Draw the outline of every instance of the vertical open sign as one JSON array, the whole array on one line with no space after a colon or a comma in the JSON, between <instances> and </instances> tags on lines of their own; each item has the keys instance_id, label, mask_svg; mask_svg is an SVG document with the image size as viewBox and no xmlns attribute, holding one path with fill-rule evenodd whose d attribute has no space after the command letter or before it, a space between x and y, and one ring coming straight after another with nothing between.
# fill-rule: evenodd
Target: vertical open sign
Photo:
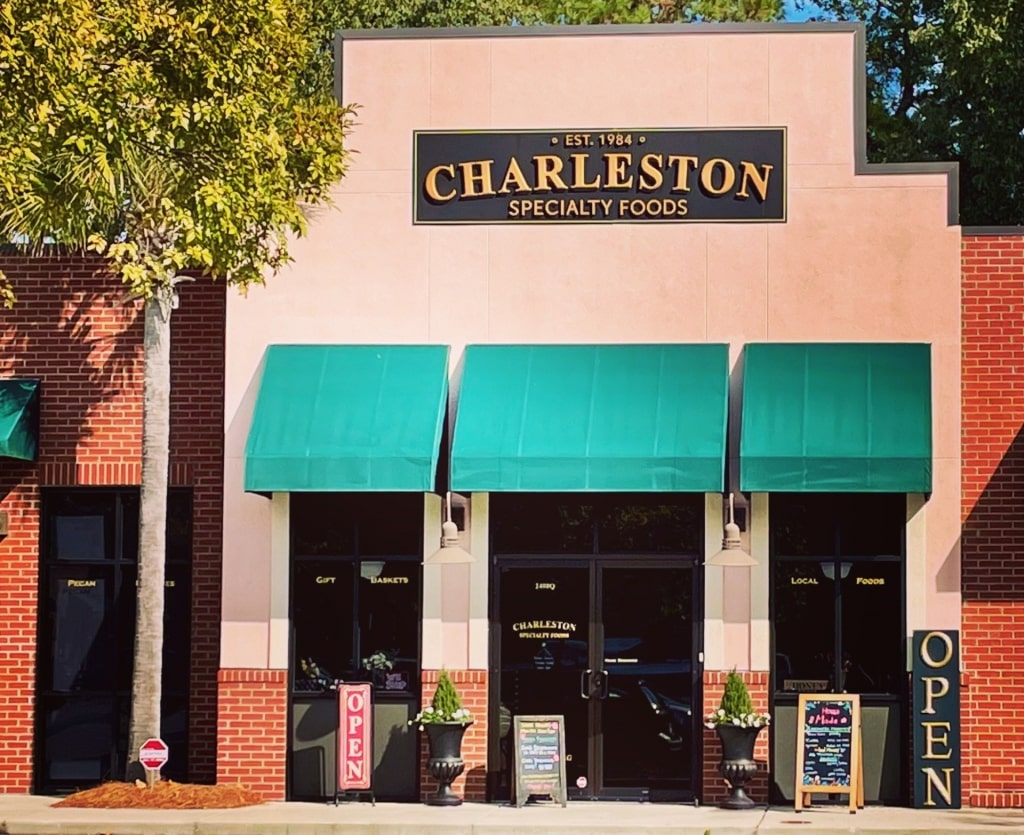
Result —
<instances>
[{"instance_id":1,"label":"vertical open sign","mask_svg":"<svg viewBox=\"0 0 1024 835\"><path fill-rule=\"evenodd\" d=\"M372 687L368 684L338 684L339 723L338 728L337 776L337 792L367 791L371 788L372 776Z\"/></svg>"}]
</instances>

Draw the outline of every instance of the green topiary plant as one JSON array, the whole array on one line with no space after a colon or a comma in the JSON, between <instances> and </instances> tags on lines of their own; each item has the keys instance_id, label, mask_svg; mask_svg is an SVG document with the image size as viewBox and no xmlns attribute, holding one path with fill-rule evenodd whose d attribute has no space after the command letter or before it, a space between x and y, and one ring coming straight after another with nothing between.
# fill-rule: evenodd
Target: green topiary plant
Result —
<instances>
[{"instance_id":1,"label":"green topiary plant","mask_svg":"<svg viewBox=\"0 0 1024 835\"><path fill-rule=\"evenodd\" d=\"M452 722L467 724L472 721L471 713L462 706L460 697L447 671L442 669L439 675L439 680L430 705L422 710L409 724L418 724L421 728L425 724Z\"/></svg>"},{"instance_id":2,"label":"green topiary plant","mask_svg":"<svg viewBox=\"0 0 1024 835\"><path fill-rule=\"evenodd\" d=\"M749 692L743 679L734 669L728 674L719 709L708 714L705 720L705 725L710 728L726 724L748 727L761 727L770 724L770 714L756 712Z\"/></svg>"}]
</instances>

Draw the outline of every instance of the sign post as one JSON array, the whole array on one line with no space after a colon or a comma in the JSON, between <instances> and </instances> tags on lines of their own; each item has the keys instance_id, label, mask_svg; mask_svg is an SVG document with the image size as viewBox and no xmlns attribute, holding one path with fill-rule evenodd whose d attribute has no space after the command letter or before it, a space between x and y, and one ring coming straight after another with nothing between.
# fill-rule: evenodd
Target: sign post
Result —
<instances>
[{"instance_id":1,"label":"sign post","mask_svg":"<svg viewBox=\"0 0 1024 835\"><path fill-rule=\"evenodd\" d=\"M814 794L849 794L849 810L852 815L864 805L861 723L859 694L800 694L797 719L795 809L799 813L805 805L810 805L810 796Z\"/></svg>"},{"instance_id":2,"label":"sign post","mask_svg":"<svg viewBox=\"0 0 1024 835\"><path fill-rule=\"evenodd\" d=\"M566 807L567 803L567 794L565 760L564 717L559 715L526 715L514 717L514 751L516 805L521 808L531 796L546 796Z\"/></svg>"},{"instance_id":3,"label":"sign post","mask_svg":"<svg viewBox=\"0 0 1024 835\"><path fill-rule=\"evenodd\" d=\"M139 752L139 761L146 771L146 781L148 786L152 787L156 781L160 771L169 758L169 748L163 740L158 738L148 738L141 746Z\"/></svg>"}]
</instances>

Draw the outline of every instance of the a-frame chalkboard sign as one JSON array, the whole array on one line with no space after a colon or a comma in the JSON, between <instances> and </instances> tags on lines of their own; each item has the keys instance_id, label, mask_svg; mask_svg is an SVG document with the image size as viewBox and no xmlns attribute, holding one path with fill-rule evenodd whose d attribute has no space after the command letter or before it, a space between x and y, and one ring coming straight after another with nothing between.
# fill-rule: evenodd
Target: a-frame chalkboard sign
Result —
<instances>
[{"instance_id":1,"label":"a-frame chalkboard sign","mask_svg":"<svg viewBox=\"0 0 1024 835\"><path fill-rule=\"evenodd\" d=\"M806 806L810 806L810 796L814 794L849 794L849 810L852 815L864 805L861 721L859 696L855 694L800 694L797 719L795 808L798 813Z\"/></svg>"},{"instance_id":2,"label":"a-frame chalkboard sign","mask_svg":"<svg viewBox=\"0 0 1024 835\"><path fill-rule=\"evenodd\" d=\"M560 715L523 715L514 717L515 802L517 806L523 806L530 797L546 797L566 807L567 795L565 760L564 717Z\"/></svg>"}]
</instances>

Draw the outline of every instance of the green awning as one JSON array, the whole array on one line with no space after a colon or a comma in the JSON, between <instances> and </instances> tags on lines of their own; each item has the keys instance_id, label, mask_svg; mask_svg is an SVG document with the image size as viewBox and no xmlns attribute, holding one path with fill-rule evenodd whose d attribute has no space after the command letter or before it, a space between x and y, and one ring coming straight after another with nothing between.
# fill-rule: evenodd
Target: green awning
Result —
<instances>
[{"instance_id":1,"label":"green awning","mask_svg":"<svg viewBox=\"0 0 1024 835\"><path fill-rule=\"evenodd\" d=\"M0 383L0 456L29 461L36 461L39 425L38 394L39 380L21 379L2 379Z\"/></svg>"},{"instance_id":2,"label":"green awning","mask_svg":"<svg viewBox=\"0 0 1024 835\"><path fill-rule=\"evenodd\" d=\"M701 492L722 490L723 482L729 378L727 345L648 344L644 345L475 345L467 348L453 442L450 483L456 491L616 491Z\"/></svg>"},{"instance_id":3,"label":"green awning","mask_svg":"<svg viewBox=\"0 0 1024 835\"><path fill-rule=\"evenodd\" d=\"M433 491L447 400L447 346L321 345L272 345L267 349L245 455L245 490L258 492L339 491Z\"/></svg>"},{"instance_id":4,"label":"green awning","mask_svg":"<svg viewBox=\"0 0 1024 835\"><path fill-rule=\"evenodd\" d=\"M932 483L932 450L930 345L912 343L850 343L746 344L744 348L742 417L740 451L740 488L744 491L817 492L930 492Z\"/></svg>"}]
</instances>

